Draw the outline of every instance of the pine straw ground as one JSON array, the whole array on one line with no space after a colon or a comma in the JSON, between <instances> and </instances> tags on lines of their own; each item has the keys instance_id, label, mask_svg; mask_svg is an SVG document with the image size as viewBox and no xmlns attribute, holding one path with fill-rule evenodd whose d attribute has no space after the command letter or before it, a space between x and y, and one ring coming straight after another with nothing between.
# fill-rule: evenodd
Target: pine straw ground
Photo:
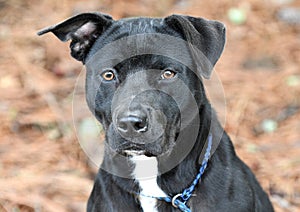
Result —
<instances>
[{"instance_id":1,"label":"pine straw ground","mask_svg":"<svg viewBox=\"0 0 300 212\"><path fill-rule=\"evenodd\" d=\"M77 1L65 0L56 1L34 0L21 1L15 0L0 0L0 69L1 73L0 84L0 130L0 211L84 211L87 198L92 187L95 168L90 165L77 140L72 119L72 95L76 79L82 68L81 64L70 59L68 45L59 42L54 36L37 37L35 33L38 29L58 22L78 12L96 10L111 14L116 18L131 16L162 16L174 13L184 13L223 21L227 26L227 42L225 51L215 69L223 84L226 102L226 129L230 135L241 158L250 166L265 189L270 195L277 212L300 211L300 97L299 70L300 56L300 35L299 25L289 25L278 20L275 15L282 8L287 6L300 7L299 2L293 2L287 5L281 5L277 0L207 1L191 0L187 1L173 0L160 1L128 0ZM247 23L238 26L231 23L227 16L227 11L234 6L245 10L247 14ZM265 133L260 124L267 119L275 120L279 126L271 133ZM220 111L220 116L225 115Z\"/></svg>"}]
</instances>

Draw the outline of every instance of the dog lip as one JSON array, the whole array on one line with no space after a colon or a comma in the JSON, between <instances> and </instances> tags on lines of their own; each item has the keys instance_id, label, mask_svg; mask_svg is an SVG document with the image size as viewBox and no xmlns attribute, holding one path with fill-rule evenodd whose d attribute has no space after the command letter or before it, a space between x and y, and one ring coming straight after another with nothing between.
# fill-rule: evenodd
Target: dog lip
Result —
<instances>
[{"instance_id":1,"label":"dog lip","mask_svg":"<svg viewBox=\"0 0 300 212\"><path fill-rule=\"evenodd\" d=\"M123 150L123 154L124 153L126 154L124 155L133 156L145 155L145 151L143 150Z\"/></svg>"},{"instance_id":2,"label":"dog lip","mask_svg":"<svg viewBox=\"0 0 300 212\"><path fill-rule=\"evenodd\" d=\"M153 157L157 156L153 154L144 150L123 150L122 153L123 154L126 156L138 156L145 155L147 157Z\"/></svg>"}]
</instances>

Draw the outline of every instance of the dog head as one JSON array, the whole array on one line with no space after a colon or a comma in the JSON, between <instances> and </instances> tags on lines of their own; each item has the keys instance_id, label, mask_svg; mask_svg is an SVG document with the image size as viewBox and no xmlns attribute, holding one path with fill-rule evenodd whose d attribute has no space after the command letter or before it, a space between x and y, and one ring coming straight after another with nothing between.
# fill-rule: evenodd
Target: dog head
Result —
<instances>
[{"instance_id":1,"label":"dog head","mask_svg":"<svg viewBox=\"0 0 300 212\"><path fill-rule=\"evenodd\" d=\"M73 17L63 22L40 31L39 35L52 32L63 42L71 40L70 47L72 56L86 65L87 72L86 87L86 98L90 109L96 117L103 125L106 132L106 141L110 148L123 155L134 154L142 154L150 156L159 156L165 153L170 153L175 147L181 131L188 125L192 125L193 120L198 120L194 132L196 137L200 126L199 110L207 101L202 83L201 77L210 78L213 67L219 58L223 50L225 42L225 28L222 23L194 17L178 15L172 15L165 18L129 18L115 21L110 16L99 13L84 13Z\"/></svg>"}]
</instances>

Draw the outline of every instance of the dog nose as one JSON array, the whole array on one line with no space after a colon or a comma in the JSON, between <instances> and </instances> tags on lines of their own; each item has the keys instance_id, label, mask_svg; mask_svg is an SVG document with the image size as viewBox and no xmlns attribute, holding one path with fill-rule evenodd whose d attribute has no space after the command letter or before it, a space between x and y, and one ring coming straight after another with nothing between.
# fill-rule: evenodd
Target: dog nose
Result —
<instances>
[{"instance_id":1,"label":"dog nose","mask_svg":"<svg viewBox=\"0 0 300 212\"><path fill-rule=\"evenodd\" d=\"M133 136L139 134L137 133L142 133L146 132L148 128L147 119L146 117L129 115L131 116L129 116L123 117L118 120L117 127L120 132L128 136Z\"/></svg>"}]
</instances>

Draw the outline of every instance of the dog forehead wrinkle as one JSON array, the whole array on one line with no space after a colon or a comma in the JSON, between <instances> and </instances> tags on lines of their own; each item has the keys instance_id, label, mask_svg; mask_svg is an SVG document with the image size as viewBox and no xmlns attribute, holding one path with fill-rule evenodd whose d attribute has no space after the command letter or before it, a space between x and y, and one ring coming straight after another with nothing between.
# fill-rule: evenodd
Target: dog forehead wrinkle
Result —
<instances>
[{"instance_id":1,"label":"dog forehead wrinkle","mask_svg":"<svg viewBox=\"0 0 300 212\"><path fill-rule=\"evenodd\" d=\"M129 92L135 91L134 92L134 93L143 91L145 89L149 89L149 84L147 78L148 78L147 74L148 75L146 70L140 70L142 71L137 71L133 73L130 73L127 77L125 81L125 83L123 89L128 91Z\"/></svg>"}]
</instances>

